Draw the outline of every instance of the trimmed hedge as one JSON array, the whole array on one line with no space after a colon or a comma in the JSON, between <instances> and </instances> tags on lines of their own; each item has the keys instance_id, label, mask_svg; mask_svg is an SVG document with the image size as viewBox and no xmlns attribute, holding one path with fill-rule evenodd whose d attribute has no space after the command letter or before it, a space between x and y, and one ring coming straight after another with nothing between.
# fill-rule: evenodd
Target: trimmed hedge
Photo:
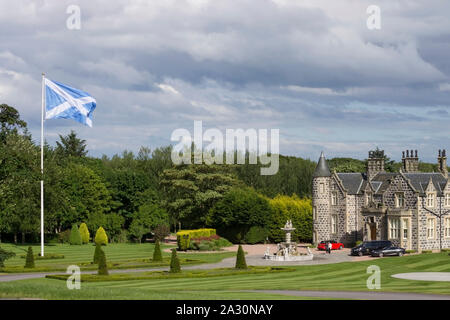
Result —
<instances>
[{"instance_id":1,"label":"trimmed hedge","mask_svg":"<svg viewBox=\"0 0 450 320\"><path fill-rule=\"evenodd\" d=\"M177 239L178 249L184 251L188 250L190 247L190 242L192 238L211 237L209 236L216 235L216 231L215 229L207 228L202 228L204 229L188 230L184 230L177 232Z\"/></svg>"},{"instance_id":2,"label":"trimmed hedge","mask_svg":"<svg viewBox=\"0 0 450 320\"><path fill-rule=\"evenodd\" d=\"M152 261L162 261L162 254L160 246L160 243L159 239L157 239L155 245L153 255Z\"/></svg>"},{"instance_id":3,"label":"trimmed hedge","mask_svg":"<svg viewBox=\"0 0 450 320\"><path fill-rule=\"evenodd\" d=\"M47 253L42 257L40 255L40 253L36 255L34 255L34 259L37 260L47 260L60 259L64 259L65 257L63 254ZM26 258L26 255L22 255L19 257L23 259Z\"/></svg>"},{"instance_id":4,"label":"trimmed hedge","mask_svg":"<svg viewBox=\"0 0 450 320\"><path fill-rule=\"evenodd\" d=\"M103 250L100 249L100 252L98 260L99 260L98 265L98 275L105 276L105 275L109 275L108 268L106 260L106 256Z\"/></svg>"},{"instance_id":5,"label":"trimmed hedge","mask_svg":"<svg viewBox=\"0 0 450 320\"><path fill-rule=\"evenodd\" d=\"M88 244L90 239L90 234L87 226L86 223L81 223L79 230L80 231L81 239L83 244Z\"/></svg>"},{"instance_id":6,"label":"trimmed hedge","mask_svg":"<svg viewBox=\"0 0 450 320\"><path fill-rule=\"evenodd\" d=\"M180 273L181 271L180 262L177 256L176 250L174 249L172 249L172 254L170 264L170 273Z\"/></svg>"},{"instance_id":7,"label":"trimmed hedge","mask_svg":"<svg viewBox=\"0 0 450 320\"><path fill-rule=\"evenodd\" d=\"M28 249L26 258L26 262L24 268L35 268L34 257L32 248L31 245Z\"/></svg>"},{"instance_id":8,"label":"trimmed hedge","mask_svg":"<svg viewBox=\"0 0 450 320\"><path fill-rule=\"evenodd\" d=\"M95 243L97 244L104 245L106 246L108 242L108 238L106 233L103 227L99 227L96 233L95 238Z\"/></svg>"},{"instance_id":9,"label":"trimmed hedge","mask_svg":"<svg viewBox=\"0 0 450 320\"><path fill-rule=\"evenodd\" d=\"M245 258L245 254L241 245L239 245L237 253L237 255L235 267L237 269L247 269L246 259Z\"/></svg>"},{"instance_id":10,"label":"trimmed hedge","mask_svg":"<svg viewBox=\"0 0 450 320\"><path fill-rule=\"evenodd\" d=\"M73 224L72 227L70 235L69 243L72 245L80 245L82 244L82 240L80 232L78 228L77 224Z\"/></svg>"}]
</instances>

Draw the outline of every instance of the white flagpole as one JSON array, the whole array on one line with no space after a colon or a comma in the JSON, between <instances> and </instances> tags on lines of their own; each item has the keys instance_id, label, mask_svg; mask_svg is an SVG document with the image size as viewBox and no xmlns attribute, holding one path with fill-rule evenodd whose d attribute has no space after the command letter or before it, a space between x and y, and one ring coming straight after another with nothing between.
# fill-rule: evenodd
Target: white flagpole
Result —
<instances>
[{"instance_id":1,"label":"white flagpole","mask_svg":"<svg viewBox=\"0 0 450 320\"><path fill-rule=\"evenodd\" d=\"M42 95L41 128L41 173L43 176L44 170L44 120L45 98L45 75L46 74L42 73ZM44 184L43 177L42 175L41 186L41 255L43 258L44 254Z\"/></svg>"}]
</instances>

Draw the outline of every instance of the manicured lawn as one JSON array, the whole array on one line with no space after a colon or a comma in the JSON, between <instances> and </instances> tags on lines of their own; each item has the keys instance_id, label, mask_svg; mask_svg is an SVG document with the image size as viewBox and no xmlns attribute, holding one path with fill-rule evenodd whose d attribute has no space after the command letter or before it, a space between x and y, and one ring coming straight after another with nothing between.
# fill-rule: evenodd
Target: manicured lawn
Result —
<instances>
[{"instance_id":1,"label":"manicured lawn","mask_svg":"<svg viewBox=\"0 0 450 320\"><path fill-rule=\"evenodd\" d=\"M289 299L285 296L240 292L240 290L327 290L350 291L369 291L366 286L366 281L369 276L366 272L368 266L373 265L379 266L381 270L381 291L450 294L450 283L446 282L416 281L391 278L391 274L426 271L450 272L450 256L446 253L440 253L376 259L360 262L353 262L323 265L317 265L294 267L295 271L287 272L260 274L250 274L214 277L196 278L159 279L82 283L82 290L68 290L64 281L49 279L25 280L6 283L0 283L0 296L21 296L57 299L275 299Z\"/></svg>"},{"instance_id":2,"label":"manicured lawn","mask_svg":"<svg viewBox=\"0 0 450 320\"><path fill-rule=\"evenodd\" d=\"M95 250L95 246L91 244L79 246L73 246L66 244L49 245L45 247L45 254L60 254L64 255L64 259L35 260L36 269L22 269L25 263L25 259L20 257L25 255L28 245L22 246L2 243L1 247L6 250L15 252L16 256L10 259L5 262L6 270L16 272L20 272L65 271L68 265L79 265L84 270L96 269L97 266L91 264ZM170 253L163 252L164 263L150 263L153 254L154 244L146 243L144 244L112 244L102 247L105 252L110 269L156 267L169 264ZM211 263L220 261L224 258L234 256L233 252L220 252L216 253L178 253L180 259L184 259L185 264ZM32 245L34 254L40 253L40 245ZM162 244L162 249L175 247ZM185 261L188 259L192 261Z\"/></svg>"}]
</instances>

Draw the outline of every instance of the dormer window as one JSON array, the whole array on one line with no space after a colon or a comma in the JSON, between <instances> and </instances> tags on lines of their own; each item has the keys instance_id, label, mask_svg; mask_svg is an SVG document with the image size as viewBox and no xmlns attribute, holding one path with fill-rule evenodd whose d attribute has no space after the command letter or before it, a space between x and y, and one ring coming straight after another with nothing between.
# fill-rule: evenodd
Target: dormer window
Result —
<instances>
[{"instance_id":1,"label":"dormer window","mask_svg":"<svg viewBox=\"0 0 450 320\"><path fill-rule=\"evenodd\" d=\"M396 208L403 208L405 205L405 198L403 193L397 193L395 196L395 200Z\"/></svg>"},{"instance_id":2,"label":"dormer window","mask_svg":"<svg viewBox=\"0 0 450 320\"><path fill-rule=\"evenodd\" d=\"M331 204L335 206L336 205L338 204L338 199L337 192L332 192L331 197Z\"/></svg>"},{"instance_id":3,"label":"dormer window","mask_svg":"<svg viewBox=\"0 0 450 320\"><path fill-rule=\"evenodd\" d=\"M426 203L427 207L432 208L436 207L435 206L435 194L433 193L429 193L428 192L427 197Z\"/></svg>"}]
</instances>

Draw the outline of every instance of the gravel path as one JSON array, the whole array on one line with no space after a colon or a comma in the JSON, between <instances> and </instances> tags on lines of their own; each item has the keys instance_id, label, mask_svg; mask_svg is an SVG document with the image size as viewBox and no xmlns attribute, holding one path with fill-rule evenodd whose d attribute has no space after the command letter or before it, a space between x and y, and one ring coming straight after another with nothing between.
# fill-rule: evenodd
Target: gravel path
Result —
<instances>
[{"instance_id":1,"label":"gravel path","mask_svg":"<svg viewBox=\"0 0 450 320\"><path fill-rule=\"evenodd\" d=\"M404 273L392 275L392 277L402 279L412 280L433 281L439 281L450 282L450 272L416 272L412 273Z\"/></svg>"}]
</instances>

